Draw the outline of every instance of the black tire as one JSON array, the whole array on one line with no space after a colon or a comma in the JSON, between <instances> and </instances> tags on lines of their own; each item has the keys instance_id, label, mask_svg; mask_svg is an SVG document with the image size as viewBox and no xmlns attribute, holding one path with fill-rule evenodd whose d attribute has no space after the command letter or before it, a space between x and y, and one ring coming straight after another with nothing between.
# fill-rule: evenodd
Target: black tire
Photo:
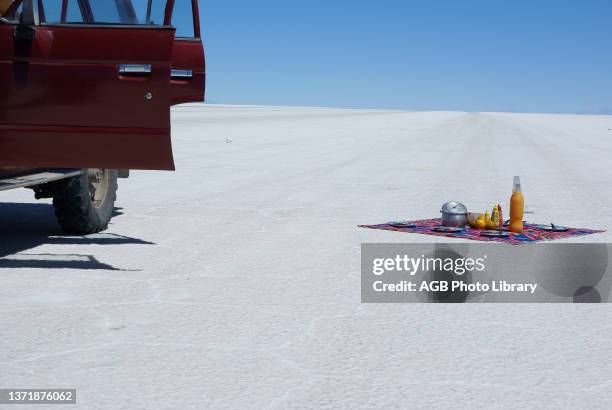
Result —
<instances>
[{"instance_id":1,"label":"black tire","mask_svg":"<svg viewBox=\"0 0 612 410\"><path fill-rule=\"evenodd\" d=\"M79 234L91 234L106 230L113 213L117 189L117 170L99 170L103 173L106 183L105 194L102 200L94 202L95 187L91 180L90 174L86 170L83 174L60 182L55 190L53 202L57 219L62 228L68 232Z\"/></svg>"}]
</instances>

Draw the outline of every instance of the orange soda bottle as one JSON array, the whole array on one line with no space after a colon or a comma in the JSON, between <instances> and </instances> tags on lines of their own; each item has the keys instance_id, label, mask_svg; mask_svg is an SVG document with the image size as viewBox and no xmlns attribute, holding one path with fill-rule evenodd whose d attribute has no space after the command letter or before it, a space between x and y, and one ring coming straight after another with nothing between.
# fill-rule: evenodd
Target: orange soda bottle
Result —
<instances>
[{"instance_id":1,"label":"orange soda bottle","mask_svg":"<svg viewBox=\"0 0 612 410\"><path fill-rule=\"evenodd\" d=\"M513 185L513 192L510 201L510 225L509 230L514 233L522 233L523 231L524 202L524 197L522 193L521 188L520 177L516 176L515 175Z\"/></svg>"}]
</instances>

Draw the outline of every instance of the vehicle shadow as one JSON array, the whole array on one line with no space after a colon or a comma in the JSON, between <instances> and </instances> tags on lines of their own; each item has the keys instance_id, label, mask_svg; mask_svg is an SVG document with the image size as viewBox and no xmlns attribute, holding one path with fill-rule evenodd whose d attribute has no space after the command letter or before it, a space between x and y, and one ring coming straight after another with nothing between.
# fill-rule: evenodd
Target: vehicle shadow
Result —
<instances>
[{"instance_id":1,"label":"vehicle shadow","mask_svg":"<svg viewBox=\"0 0 612 410\"><path fill-rule=\"evenodd\" d=\"M31 254L22 252L44 245L108 245L131 244L154 245L154 243L110 233L103 233L85 236L77 236L66 234L56 222L53 208L50 204L40 203L0 203L0 269L12 268L82 269L93 270L123 270L97 260L94 256L85 254L55 254L43 253ZM114 216L121 215L121 208L116 208Z\"/></svg>"}]
</instances>

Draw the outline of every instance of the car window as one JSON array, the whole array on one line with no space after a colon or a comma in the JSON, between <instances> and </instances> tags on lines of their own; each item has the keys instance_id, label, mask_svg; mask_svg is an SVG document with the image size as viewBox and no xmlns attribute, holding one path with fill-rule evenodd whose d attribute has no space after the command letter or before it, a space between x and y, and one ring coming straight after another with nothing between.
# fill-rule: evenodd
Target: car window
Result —
<instances>
[{"instance_id":1,"label":"car window","mask_svg":"<svg viewBox=\"0 0 612 410\"><path fill-rule=\"evenodd\" d=\"M78 0L42 0L41 3L42 8L40 11L41 17L41 21L48 24L71 23L83 23L84 19L80 8Z\"/></svg>"},{"instance_id":2,"label":"car window","mask_svg":"<svg viewBox=\"0 0 612 410\"><path fill-rule=\"evenodd\" d=\"M112 24L122 24L163 25L167 0L46 0L42 0L41 20L48 24L69 23ZM66 13L63 17L62 12Z\"/></svg>"},{"instance_id":3,"label":"car window","mask_svg":"<svg viewBox=\"0 0 612 410\"><path fill-rule=\"evenodd\" d=\"M183 38L191 38L195 37L192 2L191 0L175 0L173 13L172 14L172 24L176 29L176 37Z\"/></svg>"},{"instance_id":4,"label":"car window","mask_svg":"<svg viewBox=\"0 0 612 410\"><path fill-rule=\"evenodd\" d=\"M167 0L43 0L39 0L41 22L48 24L77 23L104 24L120 24L163 25ZM10 21L19 21L23 4L23 0L0 0L0 16ZM193 37L193 24L192 19L181 20L177 27L181 27L181 32L177 36ZM190 0L177 0L177 7L181 9L180 14L185 10L192 14ZM8 15L4 15L9 6L16 1L20 2L19 6Z\"/></svg>"},{"instance_id":5,"label":"car window","mask_svg":"<svg viewBox=\"0 0 612 410\"><path fill-rule=\"evenodd\" d=\"M66 3L67 9L66 7L66 12L65 19L61 22L76 23L84 23L85 19L81 11L81 9L78 3L78 0L67 0Z\"/></svg>"},{"instance_id":6,"label":"car window","mask_svg":"<svg viewBox=\"0 0 612 410\"><path fill-rule=\"evenodd\" d=\"M133 6L130 0L107 0L103 1L89 1L95 24L96 23L127 24L138 24L135 14Z\"/></svg>"},{"instance_id":7,"label":"car window","mask_svg":"<svg viewBox=\"0 0 612 410\"><path fill-rule=\"evenodd\" d=\"M62 15L62 0L43 0L43 10L41 14L41 20L44 22L60 22Z\"/></svg>"},{"instance_id":8,"label":"car window","mask_svg":"<svg viewBox=\"0 0 612 410\"><path fill-rule=\"evenodd\" d=\"M132 0L132 4L137 17L139 24L146 24L163 25L165 16L166 0Z\"/></svg>"},{"instance_id":9,"label":"car window","mask_svg":"<svg viewBox=\"0 0 612 410\"><path fill-rule=\"evenodd\" d=\"M122 16L121 16L116 2L112 0L107 0L103 1L90 1L90 5L94 20L94 22L99 23L119 23L123 22Z\"/></svg>"}]
</instances>

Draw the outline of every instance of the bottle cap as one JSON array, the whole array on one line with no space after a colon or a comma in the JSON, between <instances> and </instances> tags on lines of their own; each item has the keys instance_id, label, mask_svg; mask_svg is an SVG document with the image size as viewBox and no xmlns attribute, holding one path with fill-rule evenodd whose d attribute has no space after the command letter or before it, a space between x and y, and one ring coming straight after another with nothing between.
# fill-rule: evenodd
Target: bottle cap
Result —
<instances>
[{"instance_id":1,"label":"bottle cap","mask_svg":"<svg viewBox=\"0 0 612 410\"><path fill-rule=\"evenodd\" d=\"M513 192L521 192L521 186L520 177L518 176L514 176L513 185Z\"/></svg>"}]
</instances>

